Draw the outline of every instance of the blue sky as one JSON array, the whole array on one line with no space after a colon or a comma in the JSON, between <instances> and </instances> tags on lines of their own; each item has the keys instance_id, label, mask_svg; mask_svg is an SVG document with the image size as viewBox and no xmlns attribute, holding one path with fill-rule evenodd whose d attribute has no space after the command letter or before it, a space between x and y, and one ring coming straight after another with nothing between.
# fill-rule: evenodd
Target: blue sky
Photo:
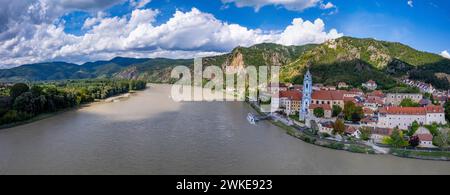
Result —
<instances>
[{"instance_id":1,"label":"blue sky","mask_svg":"<svg viewBox=\"0 0 450 195\"><path fill-rule=\"evenodd\" d=\"M445 51L450 51L450 2L441 0L260 0L94 0L90 1L82 0L63 0L58 4L50 6L44 3L51 0L29 0L35 4L17 3L11 0L0 0L9 1L10 9L36 10L36 12L27 12L29 19L24 19L7 10L4 19L0 19L0 50L0 59L10 65L43 61L60 60L81 63L85 61L111 58L115 55L135 57L162 57L185 58L201 55L212 55L226 52L239 45L247 46L261 42L273 42L287 45L296 44L319 43L342 36L367 37L404 43L420 50L440 54ZM11 28L13 23L26 28L27 32Z\"/></svg>"},{"instance_id":2,"label":"blue sky","mask_svg":"<svg viewBox=\"0 0 450 195\"><path fill-rule=\"evenodd\" d=\"M218 19L231 23L235 23L250 28L259 28L263 30L282 30L295 18L302 18L306 20L313 20L320 18L326 23L327 29L334 28L348 36L361 37L370 37L382 40L401 42L422 50L437 53L450 49L450 2L441 0L415 0L412 7L408 5L408 0L333 0L325 2L332 2L338 9L337 13L328 16L330 11L312 8L300 11L286 9L281 6L266 6L257 11L252 7L245 7L239 8L232 4L225 5L219 0L154 0L144 7L162 10L157 22L162 23L168 20L176 10L189 11L193 6L204 12L211 13ZM91 14L84 12L76 12L62 18L67 21L67 33L82 34L81 28L84 21ZM128 14L132 11L128 3L123 3L106 10L112 16L120 16Z\"/></svg>"}]
</instances>

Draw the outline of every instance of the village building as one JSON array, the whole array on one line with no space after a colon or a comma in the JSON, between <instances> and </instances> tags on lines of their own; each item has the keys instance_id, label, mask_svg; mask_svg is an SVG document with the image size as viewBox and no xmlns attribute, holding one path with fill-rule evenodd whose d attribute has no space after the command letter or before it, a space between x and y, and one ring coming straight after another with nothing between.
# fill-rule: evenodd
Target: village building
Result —
<instances>
[{"instance_id":1,"label":"village building","mask_svg":"<svg viewBox=\"0 0 450 195\"><path fill-rule=\"evenodd\" d=\"M424 127L420 127L415 133L414 135L419 137L420 143L418 147L425 148L433 148L437 147L433 145L433 136L428 129Z\"/></svg>"},{"instance_id":2,"label":"village building","mask_svg":"<svg viewBox=\"0 0 450 195\"><path fill-rule=\"evenodd\" d=\"M330 121L326 121L328 122L322 122L318 124L319 128L319 133L325 133L331 135L333 133L334 127L334 123Z\"/></svg>"},{"instance_id":3,"label":"village building","mask_svg":"<svg viewBox=\"0 0 450 195\"><path fill-rule=\"evenodd\" d=\"M290 89L291 90L298 91L302 92L300 91L303 91L303 85L293 85Z\"/></svg>"},{"instance_id":4,"label":"village building","mask_svg":"<svg viewBox=\"0 0 450 195\"><path fill-rule=\"evenodd\" d=\"M321 90L319 91L314 91L312 94L312 104L323 105L329 105L331 108L336 105L337 106L341 106L339 107L344 108L344 91L339 90L329 91Z\"/></svg>"},{"instance_id":5,"label":"village building","mask_svg":"<svg viewBox=\"0 0 450 195\"><path fill-rule=\"evenodd\" d=\"M419 137L420 143L418 147L423 148L435 148L437 147L433 145L433 136L430 134L418 134L417 136Z\"/></svg>"},{"instance_id":6,"label":"village building","mask_svg":"<svg viewBox=\"0 0 450 195\"><path fill-rule=\"evenodd\" d=\"M323 86L325 87L321 87L320 90L324 90L331 91L337 90L338 89L334 86Z\"/></svg>"},{"instance_id":7,"label":"village building","mask_svg":"<svg viewBox=\"0 0 450 195\"><path fill-rule=\"evenodd\" d=\"M353 126L346 126L345 130L345 134L348 136L353 137L359 139L360 139L361 133L357 127Z\"/></svg>"},{"instance_id":8,"label":"village building","mask_svg":"<svg viewBox=\"0 0 450 195\"><path fill-rule=\"evenodd\" d=\"M322 89L323 87L324 89L324 85L319 83L317 83L313 85L312 90L314 91L318 91Z\"/></svg>"},{"instance_id":9,"label":"village building","mask_svg":"<svg viewBox=\"0 0 450 195\"><path fill-rule=\"evenodd\" d=\"M348 93L352 93L357 95L358 96L364 96L365 95L363 91L362 90L357 88L355 88L351 89Z\"/></svg>"},{"instance_id":10,"label":"village building","mask_svg":"<svg viewBox=\"0 0 450 195\"><path fill-rule=\"evenodd\" d=\"M314 110L317 108L322 108L324 111L324 118L332 118L332 109L330 105L324 104L320 105L316 104L311 104L309 108L309 112L312 113L314 113Z\"/></svg>"},{"instance_id":11,"label":"village building","mask_svg":"<svg viewBox=\"0 0 450 195\"><path fill-rule=\"evenodd\" d=\"M414 102L418 103L423 99L423 95L421 94L417 94L399 93L388 93L386 96L386 105L396 106L400 105L403 100L406 99L410 99Z\"/></svg>"},{"instance_id":12,"label":"village building","mask_svg":"<svg viewBox=\"0 0 450 195\"><path fill-rule=\"evenodd\" d=\"M301 101L302 94L300 92L296 91L281 91L279 94L279 98L272 98L272 104L274 105L278 105L278 109L279 108L283 109L286 114L289 115L294 115L298 113L300 109ZM277 106L273 106L271 107L275 107ZM275 108L275 109L279 110L276 108Z\"/></svg>"},{"instance_id":13,"label":"village building","mask_svg":"<svg viewBox=\"0 0 450 195\"><path fill-rule=\"evenodd\" d=\"M369 80L368 82L362 84L363 87L369 90L373 90L372 91L377 89L378 88L378 84L374 81L373 80Z\"/></svg>"},{"instance_id":14,"label":"village building","mask_svg":"<svg viewBox=\"0 0 450 195\"><path fill-rule=\"evenodd\" d=\"M339 82L338 84L338 88L341 89L346 89L350 87L347 83L343 82Z\"/></svg>"},{"instance_id":15,"label":"village building","mask_svg":"<svg viewBox=\"0 0 450 195\"><path fill-rule=\"evenodd\" d=\"M446 124L444 109L443 107L439 106L415 107L400 107L385 107L380 109L379 116L379 122L378 127L393 128L397 127L403 130L408 129L415 120L422 125L430 125L434 123L441 124Z\"/></svg>"},{"instance_id":16,"label":"village building","mask_svg":"<svg viewBox=\"0 0 450 195\"><path fill-rule=\"evenodd\" d=\"M365 100L363 104L364 106L364 108L368 108L372 110L372 111L376 111L381 107L383 107L384 103L383 99L380 98L375 96L371 96L369 97Z\"/></svg>"},{"instance_id":17,"label":"village building","mask_svg":"<svg viewBox=\"0 0 450 195\"><path fill-rule=\"evenodd\" d=\"M366 126L372 127L376 127L378 122L378 118L374 116L368 116L366 115L360 122L361 125Z\"/></svg>"},{"instance_id":18,"label":"village building","mask_svg":"<svg viewBox=\"0 0 450 195\"><path fill-rule=\"evenodd\" d=\"M383 99L385 98L385 94L380 90L377 90L373 91L367 94L367 97L376 97L382 99Z\"/></svg>"},{"instance_id":19,"label":"village building","mask_svg":"<svg viewBox=\"0 0 450 195\"><path fill-rule=\"evenodd\" d=\"M372 111L372 109L367 107L363 107L364 116L374 116L375 113L373 109Z\"/></svg>"}]
</instances>

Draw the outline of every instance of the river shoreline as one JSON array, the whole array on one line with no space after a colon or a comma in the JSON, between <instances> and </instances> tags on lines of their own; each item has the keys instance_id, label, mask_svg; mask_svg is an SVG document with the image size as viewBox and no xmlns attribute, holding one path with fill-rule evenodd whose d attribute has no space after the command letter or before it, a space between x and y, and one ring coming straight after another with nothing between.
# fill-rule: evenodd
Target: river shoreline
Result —
<instances>
[{"instance_id":1,"label":"river shoreline","mask_svg":"<svg viewBox=\"0 0 450 195\"><path fill-rule=\"evenodd\" d=\"M135 94L139 92L140 91L132 91L123 94L119 94L103 100L96 100L93 102L88 103L80 105L75 107L63 109L55 112L49 113L43 113L24 121L14 123L2 125L0 127L0 131L29 124L39 121L47 119L67 112L74 111L88 107L101 104L110 103L115 103L125 99L125 100L130 98L131 97Z\"/></svg>"},{"instance_id":2,"label":"river shoreline","mask_svg":"<svg viewBox=\"0 0 450 195\"><path fill-rule=\"evenodd\" d=\"M310 144L330 149L345 151L353 153L365 154L374 155L390 155L401 158L415 159L419 160L442 161L450 161L450 152L440 151L432 151L412 150L408 150L392 148L386 148L389 149L389 153L384 154L382 153L378 153L371 147L367 146L363 146L359 144L353 144L321 139L317 136L309 135L294 128L286 125L281 122L277 122L272 120L269 120L270 123L284 130L289 135L309 144ZM250 107L259 114L266 115L266 114L261 112L258 107L257 107L251 103L247 102ZM445 156L439 156L435 154L445 154Z\"/></svg>"}]
</instances>

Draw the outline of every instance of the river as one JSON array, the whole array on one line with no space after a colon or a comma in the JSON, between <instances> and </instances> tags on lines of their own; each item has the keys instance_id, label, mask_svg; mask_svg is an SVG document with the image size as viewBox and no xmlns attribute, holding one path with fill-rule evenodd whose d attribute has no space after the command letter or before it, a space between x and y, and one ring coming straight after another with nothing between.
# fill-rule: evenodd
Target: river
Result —
<instances>
[{"instance_id":1,"label":"river","mask_svg":"<svg viewBox=\"0 0 450 195\"><path fill-rule=\"evenodd\" d=\"M126 100L113 103L96 104L74 111L70 111L33 123L0 131L0 174L450 174L450 162L445 162L405 159L387 155L366 155L328 149L308 144L288 135L282 130L266 122L261 122L254 126L249 124L246 119L247 113L252 111L250 107L242 102L178 103L172 101L169 95L170 89L169 85L153 85L148 89L139 93Z\"/></svg>"}]
</instances>

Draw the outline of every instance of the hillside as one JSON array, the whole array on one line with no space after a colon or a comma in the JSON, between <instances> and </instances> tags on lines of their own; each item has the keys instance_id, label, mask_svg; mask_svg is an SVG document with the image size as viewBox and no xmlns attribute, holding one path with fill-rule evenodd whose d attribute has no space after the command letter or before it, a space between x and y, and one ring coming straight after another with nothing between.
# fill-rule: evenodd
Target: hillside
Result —
<instances>
[{"instance_id":1,"label":"hillside","mask_svg":"<svg viewBox=\"0 0 450 195\"><path fill-rule=\"evenodd\" d=\"M230 67L236 68L250 65L261 66L281 66L281 81L301 84L305 70L309 67L314 77L314 81L326 84L335 84L341 81L357 86L370 79L377 81L383 89L391 89L398 85L396 80L405 77L428 82L441 89L450 89L450 60L435 54L419 51L403 44L369 39L360 39L348 37L342 37L319 45L287 46L269 43L260 44L249 47L238 47L227 54L203 58L204 66L215 65L223 68ZM45 63L26 65L6 70L0 70L0 81L6 82L73 79L98 78L110 78L143 79L153 82L170 82L170 70L175 66L182 65L192 67L193 59L180 60L160 58L152 59L139 59L118 57L108 61L91 62L80 65L61 62Z\"/></svg>"},{"instance_id":2,"label":"hillside","mask_svg":"<svg viewBox=\"0 0 450 195\"><path fill-rule=\"evenodd\" d=\"M170 75L170 68L179 65L191 65L193 60L177 60L160 58L152 59L139 59L118 57L108 61L104 61L90 62L80 65L62 62L54 62L34 64L25 65L10 69L0 70L0 82L19 82L38 81L55 80L78 79L101 78L111 78L144 79L154 81L167 82Z\"/></svg>"},{"instance_id":3,"label":"hillside","mask_svg":"<svg viewBox=\"0 0 450 195\"><path fill-rule=\"evenodd\" d=\"M441 76L449 73L450 61L438 55L419 51L402 44L382 41L377 41L373 39L359 39L347 37L329 41L308 51L294 62L282 67L282 79L287 82L301 83L303 79L303 74L308 66L315 77L315 81L327 84L335 84L340 81L344 81L357 86L370 79L377 81L385 89L389 89L395 87L396 83L395 79L411 75L412 79L425 80L440 88L446 89L450 88L449 81ZM413 75L425 75L426 71L426 77L420 78ZM442 78L437 78L438 74Z\"/></svg>"},{"instance_id":4,"label":"hillside","mask_svg":"<svg viewBox=\"0 0 450 195\"><path fill-rule=\"evenodd\" d=\"M252 65L257 66L267 65L270 66L283 66L293 62L296 59L302 56L306 52L317 46L318 45L291 46L286 46L270 43L265 43L247 47L238 47L234 49L231 53L219 56L209 57L204 59L204 65L213 65L220 66L223 68L229 66L235 67Z\"/></svg>"}]
</instances>

